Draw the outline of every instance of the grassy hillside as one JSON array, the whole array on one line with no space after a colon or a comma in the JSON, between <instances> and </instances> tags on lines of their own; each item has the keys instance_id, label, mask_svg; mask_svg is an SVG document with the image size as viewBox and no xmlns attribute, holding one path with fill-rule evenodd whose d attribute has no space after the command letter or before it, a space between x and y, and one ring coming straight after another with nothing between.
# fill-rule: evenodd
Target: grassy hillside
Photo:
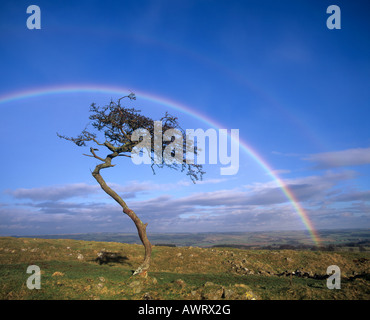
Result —
<instances>
[{"instance_id":1,"label":"grassy hillside","mask_svg":"<svg viewBox=\"0 0 370 320\"><path fill-rule=\"evenodd\" d=\"M152 267L147 278L132 277L131 272L142 262L143 250L142 245L73 240L43 239L1 237L0 242L0 299L167 299L183 300L214 299L238 300L244 299L347 299L366 300L370 299L369 252L333 252L278 250L274 251L262 250L245 250L226 248L172 247L154 246ZM338 265L341 270L341 290L329 290L326 285L326 268L331 265ZM26 272L28 265L38 265L41 270L41 289L28 290L26 283L29 276ZM97 261L99 252L111 252L104 261Z\"/></svg>"}]
</instances>

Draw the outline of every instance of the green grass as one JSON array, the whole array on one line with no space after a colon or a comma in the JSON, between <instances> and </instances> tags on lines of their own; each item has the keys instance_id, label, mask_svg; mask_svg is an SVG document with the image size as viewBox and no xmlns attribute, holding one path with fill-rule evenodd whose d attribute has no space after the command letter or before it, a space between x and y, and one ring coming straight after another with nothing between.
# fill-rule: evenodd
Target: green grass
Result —
<instances>
[{"instance_id":1,"label":"green grass","mask_svg":"<svg viewBox=\"0 0 370 320\"><path fill-rule=\"evenodd\" d=\"M136 299L215 299L243 299L251 298L269 300L303 299L322 300L342 299L368 300L370 296L369 262L370 256L369 252L323 252L280 250L276 251L223 248L206 249L186 247L179 248L169 247L153 247L152 263L148 278L131 277L131 271L141 263L144 251L141 245L74 240L8 238L0 238L0 299L50 300L55 299ZM286 270L290 272L298 269L324 275L328 266L333 264L340 266L342 273L341 290L329 290L326 286L326 280L307 278L276 276ZM41 289L29 290L26 285L27 278L31 275L26 273L27 267L32 264L39 266L41 270ZM94 260L102 249L119 253L124 259L119 262L112 262L100 265ZM236 264L255 273L246 274L235 269ZM353 272L364 276L353 278ZM81 261L77 258L81 253L84 257Z\"/></svg>"}]
</instances>

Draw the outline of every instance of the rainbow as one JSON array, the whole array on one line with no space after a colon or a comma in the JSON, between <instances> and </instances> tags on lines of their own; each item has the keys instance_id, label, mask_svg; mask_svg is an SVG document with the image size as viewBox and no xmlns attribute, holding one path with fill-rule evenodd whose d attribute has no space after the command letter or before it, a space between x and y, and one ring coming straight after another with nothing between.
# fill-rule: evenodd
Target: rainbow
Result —
<instances>
[{"instance_id":1,"label":"rainbow","mask_svg":"<svg viewBox=\"0 0 370 320\"><path fill-rule=\"evenodd\" d=\"M53 86L14 92L0 96L0 104L4 104L10 102L23 99L41 96L66 93L78 93L85 92L124 95L131 91L135 93L136 96L146 100L160 104L179 111L201 121L214 128L224 128L219 123L202 113L170 99L151 94L145 93L138 90L131 90L120 87L96 85L67 85L65 86ZM315 245L320 245L320 239L317 232L314 227L307 214L301 206L293 193L277 174L274 171L266 161L249 145L245 141L241 140L239 142L243 151L245 151L262 169L266 171L269 176L274 180L291 204L296 212L297 212Z\"/></svg>"}]
</instances>

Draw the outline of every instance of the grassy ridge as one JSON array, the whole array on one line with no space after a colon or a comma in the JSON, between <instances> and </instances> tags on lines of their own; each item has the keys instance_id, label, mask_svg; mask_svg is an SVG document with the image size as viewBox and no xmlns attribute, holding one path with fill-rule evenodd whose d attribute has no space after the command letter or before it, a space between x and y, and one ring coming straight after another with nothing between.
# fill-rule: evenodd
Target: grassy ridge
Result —
<instances>
[{"instance_id":1,"label":"grassy ridge","mask_svg":"<svg viewBox=\"0 0 370 320\"><path fill-rule=\"evenodd\" d=\"M228 248L172 247L153 246L153 261L148 278L131 277L131 273L142 261L144 251L142 245L74 240L18 238L4 237L0 239L0 299L227 299L370 299L369 252L332 252L279 250L275 251L259 250L244 250ZM341 268L341 290L329 290L324 279L327 267L334 264ZM26 273L27 266L35 264L41 268L41 290L29 290L26 285L27 278L31 275ZM96 259L100 251L116 252L117 259L112 259L99 264ZM308 276L297 276L304 273Z\"/></svg>"}]
</instances>

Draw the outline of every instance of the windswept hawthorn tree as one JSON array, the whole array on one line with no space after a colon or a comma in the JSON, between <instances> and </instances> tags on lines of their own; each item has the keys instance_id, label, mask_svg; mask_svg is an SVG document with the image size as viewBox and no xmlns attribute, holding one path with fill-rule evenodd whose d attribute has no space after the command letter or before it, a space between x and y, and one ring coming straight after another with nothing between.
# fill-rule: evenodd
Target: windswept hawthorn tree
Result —
<instances>
[{"instance_id":1,"label":"windswept hawthorn tree","mask_svg":"<svg viewBox=\"0 0 370 320\"><path fill-rule=\"evenodd\" d=\"M118 203L122 208L124 213L128 215L133 221L138 231L138 234L145 249L145 254L143 263L134 271L134 275L144 273L149 269L151 257L152 246L147 236L146 229L148 223L143 223L132 209L130 209L126 203L113 189L107 185L100 172L103 169L113 167L112 160L121 156L131 158L133 149L145 138L150 138L150 151L148 150L153 171L155 174L155 167L162 168L165 166L185 172L191 179L194 183L201 178L204 173L201 165L189 163L186 163L186 154L190 149L196 154L198 149L193 145L186 144L185 131L180 127L176 117L171 116L167 112L160 120L162 124L162 131L165 132L169 129L177 129L176 132L181 132L184 139L180 139L181 143L181 161L169 163L163 155L163 151L168 146L176 141L175 137L160 140L160 148L154 146L155 136L155 129L154 120L141 114L141 111L133 108L128 108L121 105L121 100L125 98L132 100L136 100L135 94L132 93L119 99L115 102L111 101L107 106L100 107L93 103L90 108L90 124L75 138L57 134L59 137L72 142L81 147L87 147L89 143L96 147L90 147L90 154L83 154L86 156L92 157L100 161L92 172L93 176L100 185L102 189ZM104 157L97 155L98 147L103 147L107 153ZM140 139L133 139L133 135L137 129L141 129ZM171 156L175 156L175 147L170 153ZM158 156L160 156L161 162L158 161ZM161 154L157 153L159 149ZM91 129L87 129L90 125Z\"/></svg>"}]
</instances>

